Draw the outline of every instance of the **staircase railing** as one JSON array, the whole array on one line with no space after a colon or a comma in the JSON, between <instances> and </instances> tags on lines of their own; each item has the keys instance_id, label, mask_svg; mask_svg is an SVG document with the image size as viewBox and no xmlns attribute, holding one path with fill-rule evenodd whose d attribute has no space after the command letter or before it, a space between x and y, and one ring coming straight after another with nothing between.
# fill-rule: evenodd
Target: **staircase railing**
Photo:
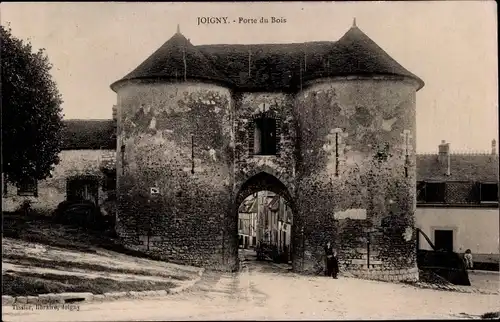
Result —
<instances>
[{"instance_id":1,"label":"staircase railing","mask_svg":"<svg viewBox=\"0 0 500 322\"><path fill-rule=\"evenodd\" d=\"M433 250L436 250L436 248L435 246L430 239L420 228L416 228L417 234L417 251L420 250L420 235L422 235L426 240Z\"/></svg>"}]
</instances>

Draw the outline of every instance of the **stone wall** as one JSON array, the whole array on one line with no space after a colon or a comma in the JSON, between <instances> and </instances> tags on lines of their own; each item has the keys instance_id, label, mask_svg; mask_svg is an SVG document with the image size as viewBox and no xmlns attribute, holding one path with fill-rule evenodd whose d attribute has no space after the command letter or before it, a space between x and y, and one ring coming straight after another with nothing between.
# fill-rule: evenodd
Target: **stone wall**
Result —
<instances>
[{"instance_id":1,"label":"stone wall","mask_svg":"<svg viewBox=\"0 0 500 322\"><path fill-rule=\"evenodd\" d=\"M370 79L351 77L347 79L338 78L314 83L296 96L296 113L298 121L298 146L300 150L297 169L297 210L300 223L295 227L296 259L294 269L301 272L320 273L324 267L323 247L327 240L331 240L338 251L340 260L349 269L358 270L366 260L367 240L370 240L371 262L382 270L398 271L415 269L416 265L414 221L416 176L415 171L415 104L416 84L397 79L384 78Z\"/></svg>"},{"instance_id":2,"label":"stone wall","mask_svg":"<svg viewBox=\"0 0 500 322\"><path fill-rule=\"evenodd\" d=\"M17 186L9 183L7 186L7 190L2 197L2 207L3 211L14 211L20 207L26 199L31 201L32 208L47 213L51 213L61 202L66 200L66 187L67 181L73 177L84 175L96 176L95 177L103 180L103 175L100 168L103 158L114 158L115 151L111 150L64 150L59 153L60 162L55 167L52 173L52 177L38 182L38 196L17 196ZM101 183L98 194L100 205L106 200L108 192L104 189Z\"/></svg>"},{"instance_id":3,"label":"stone wall","mask_svg":"<svg viewBox=\"0 0 500 322\"><path fill-rule=\"evenodd\" d=\"M169 260L215 268L235 269L238 259L228 255L229 238L223 222L228 218L232 200L234 179L233 166L233 121L231 97L227 89L214 85L195 83L144 83L137 82L127 84L118 91L118 136L117 187L119 204L116 230L126 246L148 252Z\"/></svg>"}]
</instances>

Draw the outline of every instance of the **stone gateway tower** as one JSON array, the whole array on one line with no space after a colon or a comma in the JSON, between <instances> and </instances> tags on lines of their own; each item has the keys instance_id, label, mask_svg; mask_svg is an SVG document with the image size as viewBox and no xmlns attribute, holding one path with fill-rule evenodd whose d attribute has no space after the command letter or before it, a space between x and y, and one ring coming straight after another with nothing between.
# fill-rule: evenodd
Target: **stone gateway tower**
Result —
<instances>
[{"instance_id":1,"label":"stone gateway tower","mask_svg":"<svg viewBox=\"0 0 500 322\"><path fill-rule=\"evenodd\" d=\"M283 44L195 46L178 31L162 46L133 71L110 86L117 94L118 120L117 183L118 209L116 231L127 247L154 254L166 260L232 271L238 267L237 210L244 198L260 190L272 190L288 199L294 214L292 233L293 270L305 273L321 273L324 266L323 247L329 239L338 251L341 267L358 276L389 280L414 280L418 278L414 216L416 204L415 109L416 92L424 86L423 81L402 67L354 24L338 41Z\"/></svg>"}]
</instances>

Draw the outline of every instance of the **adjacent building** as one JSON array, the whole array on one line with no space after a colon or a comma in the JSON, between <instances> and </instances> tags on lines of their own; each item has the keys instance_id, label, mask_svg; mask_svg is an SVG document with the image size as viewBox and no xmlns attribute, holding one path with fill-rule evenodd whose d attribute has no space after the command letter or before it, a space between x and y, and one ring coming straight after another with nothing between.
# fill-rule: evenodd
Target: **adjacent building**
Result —
<instances>
[{"instance_id":1,"label":"adjacent building","mask_svg":"<svg viewBox=\"0 0 500 322\"><path fill-rule=\"evenodd\" d=\"M258 210L257 193L244 200L244 202L240 205L238 213L238 226L239 246L246 249L255 247L257 243L257 239L258 223L257 224Z\"/></svg>"},{"instance_id":2,"label":"adjacent building","mask_svg":"<svg viewBox=\"0 0 500 322\"><path fill-rule=\"evenodd\" d=\"M30 180L15 185L2 179L2 211L14 211L22 207L28 201L31 208L43 213L51 213L62 202L68 200L83 200L90 201L100 206L104 206L113 200L116 187L116 175L115 171L116 155L116 135L115 120L65 120L62 136L62 150L59 155L60 162L56 165L49 178L40 181ZM110 208L102 207L103 212Z\"/></svg>"},{"instance_id":3,"label":"adjacent building","mask_svg":"<svg viewBox=\"0 0 500 322\"><path fill-rule=\"evenodd\" d=\"M499 158L496 148L496 141L492 140L491 153L453 153L450 149L450 144L442 141L436 154L422 154L417 156L417 198L416 227L420 228L428 237L437 249L443 249L462 253L469 248L474 255L474 261L488 263L499 262L499 214L498 199ZM419 247L423 249L432 249L425 238L419 238Z\"/></svg>"}]
</instances>

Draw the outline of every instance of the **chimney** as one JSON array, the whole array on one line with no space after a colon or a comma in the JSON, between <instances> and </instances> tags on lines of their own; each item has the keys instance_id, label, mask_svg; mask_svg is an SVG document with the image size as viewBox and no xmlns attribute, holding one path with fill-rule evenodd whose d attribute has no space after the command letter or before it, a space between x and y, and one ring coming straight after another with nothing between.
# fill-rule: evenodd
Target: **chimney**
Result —
<instances>
[{"instance_id":1,"label":"chimney","mask_svg":"<svg viewBox=\"0 0 500 322\"><path fill-rule=\"evenodd\" d=\"M496 155L497 151L496 153L496 141L494 138L491 143L491 153L492 155Z\"/></svg>"},{"instance_id":2,"label":"chimney","mask_svg":"<svg viewBox=\"0 0 500 322\"><path fill-rule=\"evenodd\" d=\"M450 145L448 142L447 144L445 140L442 140L440 145L439 146L439 157L438 155L439 162L443 170L444 169L445 170L445 174L449 176L450 174Z\"/></svg>"},{"instance_id":3,"label":"chimney","mask_svg":"<svg viewBox=\"0 0 500 322\"><path fill-rule=\"evenodd\" d=\"M112 117L113 121L117 121L117 106L115 105L113 105L112 110Z\"/></svg>"}]
</instances>

